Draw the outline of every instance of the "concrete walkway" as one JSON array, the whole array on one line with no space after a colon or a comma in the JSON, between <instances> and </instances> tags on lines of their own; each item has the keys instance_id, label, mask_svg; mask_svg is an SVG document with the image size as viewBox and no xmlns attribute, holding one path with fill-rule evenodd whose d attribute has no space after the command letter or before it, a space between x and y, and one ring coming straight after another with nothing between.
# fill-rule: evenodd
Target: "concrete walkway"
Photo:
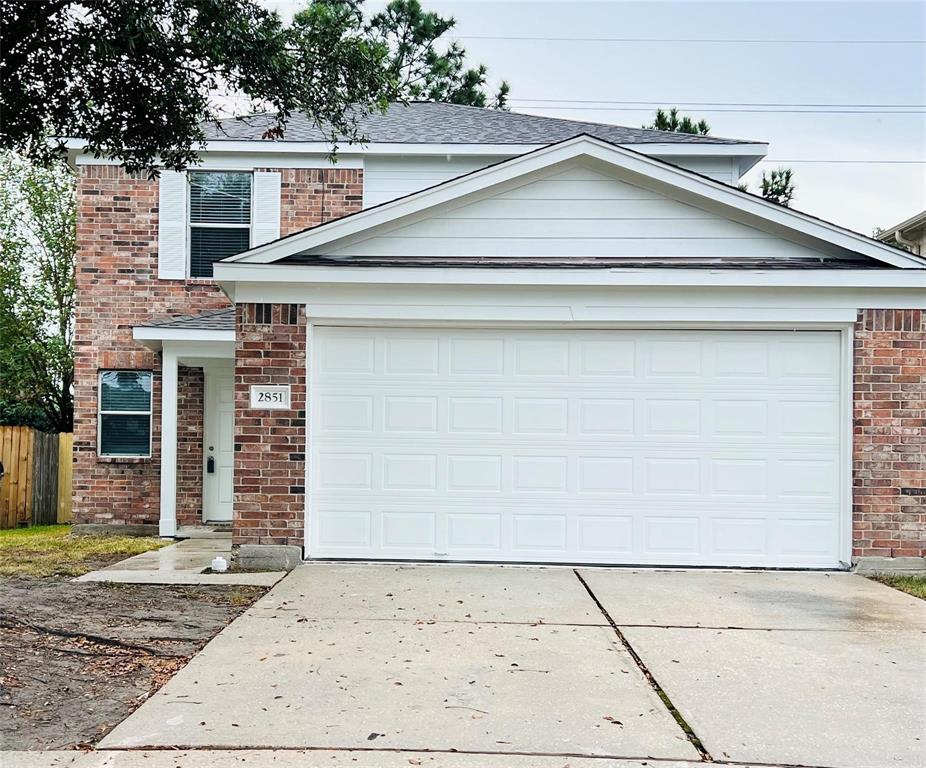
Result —
<instances>
[{"instance_id":1,"label":"concrete walkway","mask_svg":"<svg viewBox=\"0 0 926 768\"><path fill-rule=\"evenodd\" d=\"M169 683L101 742L100 750L198 748L218 757L227 748L240 760L251 750L285 749L272 764L287 765L306 748L323 765L414 765L426 751L425 765L457 766L638 765L650 759L696 763L708 757L726 763L874 768L921 768L926 762L926 603L852 574L634 571L605 569L317 564L302 565L218 636ZM671 702L671 710L659 697L659 687ZM694 730L688 737L678 721Z\"/></svg>"},{"instance_id":2,"label":"concrete walkway","mask_svg":"<svg viewBox=\"0 0 926 768\"><path fill-rule=\"evenodd\" d=\"M230 562L231 548L231 534L215 534L185 539L163 548L142 553L102 569L90 572L74 580L84 582L112 582L138 584L190 585L246 585L271 587L284 576L286 572L253 572L202 573L209 568L214 557L223 556Z\"/></svg>"},{"instance_id":3,"label":"concrete walkway","mask_svg":"<svg viewBox=\"0 0 926 768\"><path fill-rule=\"evenodd\" d=\"M416 766L429 768L704 768L704 762L677 761L655 764L651 761L623 760L596 758L567 758L550 756L494 755L489 758L483 754L446 754L414 752L303 750L193 750L125 751L105 750L91 753L69 752L0 752L3 768L408 768ZM726 763L723 768L751 768L743 765Z\"/></svg>"}]
</instances>

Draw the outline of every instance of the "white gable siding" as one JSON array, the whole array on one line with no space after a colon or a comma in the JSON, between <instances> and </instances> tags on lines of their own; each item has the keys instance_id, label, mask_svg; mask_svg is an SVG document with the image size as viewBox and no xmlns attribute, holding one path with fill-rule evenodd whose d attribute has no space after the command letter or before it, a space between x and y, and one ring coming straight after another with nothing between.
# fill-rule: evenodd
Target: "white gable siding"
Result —
<instances>
[{"instance_id":1,"label":"white gable siding","mask_svg":"<svg viewBox=\"0 0 926 768\"><path fill-rule=\"evenodd\" d=\"M420 157L410 156L394 157L370 156L365 159L364 170L363 207L368 208L435 185L453 178L507 159L508 156L452 156Z\"/></svg>"},{"instance_id":2,"label":"white gable siding","mask_svg":"<svg viewBox=\"0 0 926 768\"><path fill-rule=\"evenodd\" d=\"M749 258L814 257L821 254L767 233L598 172L576 165L474 202L434 210L431 215L411 223L380 230L378 234L344 242L339 248L320 247L327 255L382 257L404 256L559 257L617 256L648 258L684 256Z\"/></svg>"},{"instance_id":3,"label":"white gable siding","mask_svg":"<svg viewBox=\"0 0 926 768\"><path fill-rule=\"evenodd\" d=\"M367 208L392 200L462 175L508 159L508 155L492 156L441 156L435 157L409 156L395 157L373 156L365 158L363 204ZM696 156L673 156L662 158L668 163L696 172L727 184L735 184L739 182L738 159L727 156L714 157Z\"/></svg>"}]
</instances>

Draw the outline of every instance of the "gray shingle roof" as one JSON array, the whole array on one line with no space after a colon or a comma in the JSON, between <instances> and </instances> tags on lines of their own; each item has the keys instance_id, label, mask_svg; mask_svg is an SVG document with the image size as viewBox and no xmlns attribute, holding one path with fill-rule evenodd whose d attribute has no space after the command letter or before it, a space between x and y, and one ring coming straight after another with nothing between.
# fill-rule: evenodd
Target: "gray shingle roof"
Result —
<instances>
[{"instance_id":1,"label":"gray shingle roof","mask_svg":"<svg viewBox=\"0 0 926 768\"><path fill-rule=\"evenodd\" d=\"M231 308L223 310L206 312L194 315L183 316L149 323L145 327L170 328L192 330L207 330L226 331L235 329L235 308Z\"/></svg>"},{"instance_id":2,"label":"gray shingle roof","mask_svg":"<svg viewBox=\"0 0 926 768\"><path fill-rule=\"evenodd\" d=\"M740 144L757 142L711 136L701 136L533 115L483 108L432 102L412 102L408 104L392 103L385 114L374 114L364 117L359 124L362 135L370 143L451 144L551 144L585 133L616 144L678 143L683 144ZM274 121L273 115L259 114L222 120L215 124L205 124L204 129L208 141L237 140L261 140ZM289 120L283 141L298 142L326 142L326 136L304 114L295 114Z\"/></svg>"}]
</instances>

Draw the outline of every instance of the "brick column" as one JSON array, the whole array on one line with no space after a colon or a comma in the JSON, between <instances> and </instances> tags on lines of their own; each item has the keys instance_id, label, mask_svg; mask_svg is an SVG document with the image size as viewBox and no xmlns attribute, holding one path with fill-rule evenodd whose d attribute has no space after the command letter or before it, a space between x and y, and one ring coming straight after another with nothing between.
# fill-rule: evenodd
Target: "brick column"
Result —
<instances>
[{"instance_id":1,"label":"brick column","mask_svg":"<svg viewBox=\"0 0 926 768\"><path fill-rule=\"evenodd\" d=\"M300 560L304 534L305 494L306 320L303 306L291 304L240 304L236 311L235 407L235 480L233 538L237 558L242 565L268 567L290 567ZM250 387L254 384L291 386L291 410L251 410L250 405Z\"/></svg>"},{"instance_id":2,"label":"brick column","mask_svg":"<svg viewBox=\"0 0 926 768\"><path fill-rule=\"evenodd\" d=\"M854 385L853 528L853 558L926 558L926 310L867 309L860 312L855 330Z\"/></svg>"},{"instance_id":3,"label":"brick column","mask_svg":"<svg viewBox=\"0 0 926 768\"><path fill-rule=\"evenodd\" d=\"M193 526L202 524L203 484L203 471L204 407L205 398L204 373L202 368L180 367L178 372L177 435L177 505L176 510L178 526Z\"/></svg>"}]
</instances>

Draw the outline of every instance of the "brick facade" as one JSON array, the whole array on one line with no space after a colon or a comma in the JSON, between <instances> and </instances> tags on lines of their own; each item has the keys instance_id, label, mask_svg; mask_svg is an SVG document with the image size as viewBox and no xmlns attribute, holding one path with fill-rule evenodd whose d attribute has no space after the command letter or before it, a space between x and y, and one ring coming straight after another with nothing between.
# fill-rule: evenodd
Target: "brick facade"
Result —
<instances>
[{"instance_id":1,"label":"brick facade","mask_svg":"<svg viewBox=\"0 0 926 768\"><path fill-rule=\"evenodd\" d=\"M78 165L77 193L78 207L77 235L75 369L74 515L77 523L157 524L159 515L160 397L160 356L133 341L131 328L151 320L230 306L228 300L211 280L167 281L157 279L158 182L129 175L115 165ZM102 459L97 457L97 380L99 370L117 368L151 370L153 374L152 458Z\"/></svg>"},{"instance_id":2,"label":"brick facade","mask_svg":"<svg viewBox=\"0 0 926 768\"><path fill-rule=\"evenodd\" d=\"M236 313L235 408L236 433L235 438L233 544L281 544L302 545L305 504L306 400L306 318L302 305L286 304L261 305L239 304ZM291 410L251 410L249 400L251 384L291 385Z\"/></svg>"},{"instance_id":3,"label":"brick facade","mask_svg":"<svg viewBox=\"0 0 926 768\"><path fill-rule=\"evenodd\" d=\"M230 303L213 281L207 279L165 280L157 279L158 181L126 174L120 167L109 165L78 165L77 194L78 199L76 293L75 377L74 514L77 523L132 524L156 525L159 519L160 395L160 356L132 340L132 327L154 320L230 307ZM104 459L97 456L97 379L99 370L115 368L153 371L152 457L143 459ZM362 201L362 169L270 169L282 172L281 235L360 209ZM181 370L181 393L187 388L188 403L181 402L178 427L178 524L199 523L202 505L201 490L202 374Z\"/></svg>"},{"instance_id":4,"label":"brick facade","mask_svg":"<svg viewBox=\"0 0 926 768\"><path fill-rule=\"evenodd\" d=\"M229 307L229 302L211 280L163 281L157 279L158 183L107 165L78 166L78 239L75 377L74 511L78 523L157 524L159 515L160 356L132 341L132 328L151 320ZM860 312L855 337L853 497L853 556L926 556L926 311L870 309ZM293 305L272 305L271 323L257 323L256 305L239 306L235 378L236 438L234 543L303 543L305 446L305 316ZM145 369L154 372L152 457L148 459L107 459L97 457L97 381L99 369ZM363 173L358 169L271 169L281 172L281 236L361 209ZM198 524L202 513L202 449L204 390L202 369L181 368L178 431L178 525ZM293 385L293 412L252 413L247 406L250 383L287 383Z\"/></svg>"},{"instance_id":5,"label":"brick facade","mask_svg":"<svg viewBox=\"0 0 926 768\"><path fill-rule=\"evenodd\" d=\"M200 368L178 367L177 438L177 490L176 517L178 526L199 525L202 520L203 496L203 451L205 384L204 371Z\"/></svg>"},{"instance_id":6,"label":"brick facade","mask_svg":"<svg viewBox=\"0 0 926 768\"><path fill-rule=\"evenodd\" d=\"M853 497L853 556L858 557L926 557L926 311L867 309L860 312L855 331Z\"/></svg>"},{"instance_id":7,"label":"brick facade","mask_svg":"<svg viewBox=\"0 0 926 768\"><path fill-rule=\"evenodd\" d=\"M359 210L362 206L363 184L362 169L267 169L280 171L281 175L281 210L280 235L285 236Z\"/></svg>"}]
</instances>

